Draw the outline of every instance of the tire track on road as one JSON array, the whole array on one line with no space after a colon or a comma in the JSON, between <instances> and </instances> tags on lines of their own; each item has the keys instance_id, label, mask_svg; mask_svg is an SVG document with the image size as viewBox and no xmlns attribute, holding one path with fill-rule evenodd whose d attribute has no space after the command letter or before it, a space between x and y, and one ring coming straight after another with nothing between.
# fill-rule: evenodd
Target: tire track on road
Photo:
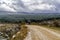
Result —
<instances>
[{"instance_id":1,"label":"tire track on road","mask_svg":"<svg viewBox=\"0 0 60 40\"><path fill-rule=\"evenodd\" d=\"M28 28L29 29L29 32L26 38L24 40L29 40L30 37L30 40L60 40L60 34L57 33L52 31L46 28L40 26L36 26L36 25L26 25ZM29 34L30 33L30 34ZM29 36L30 35L30 36Z\"/></svg>"}]
</instances>

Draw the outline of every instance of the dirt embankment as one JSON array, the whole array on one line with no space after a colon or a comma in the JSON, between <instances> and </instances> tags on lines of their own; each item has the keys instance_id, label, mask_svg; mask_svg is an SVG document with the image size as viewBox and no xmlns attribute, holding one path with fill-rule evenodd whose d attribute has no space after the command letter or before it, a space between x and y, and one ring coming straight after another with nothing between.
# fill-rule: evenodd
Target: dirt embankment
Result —
<instances>
[{"instance_id":1,"label":"dirt embankment","mask_svg":"<svg viewBox=\"0 0 60 40\"><path fill-rule=\"evenodd\" d=\"M1 36L9 40L22 40L26 37L28 32L28 28L26 26L22 26L19 24L0 24L0 36Z\"/></svg>"}]
</instances>

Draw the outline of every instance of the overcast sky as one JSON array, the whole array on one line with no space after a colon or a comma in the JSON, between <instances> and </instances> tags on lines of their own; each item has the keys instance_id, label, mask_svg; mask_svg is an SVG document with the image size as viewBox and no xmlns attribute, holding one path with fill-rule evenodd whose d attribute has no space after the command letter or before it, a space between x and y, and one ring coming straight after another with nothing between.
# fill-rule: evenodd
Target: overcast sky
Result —
<instances>
[{"instance_id":1,"label":"overcast sky","mask_svg":"<svg viewBox=\"0 0 60 40\"><path fill-rule=\"evenodd\" d=\"M0 11L6 11L19 12L37 12L35 13L39 12L43 12L41 13L46 12L44 13L48 12L51 13L49 12L54 13L60 13L60 0L0 0Z\"/></svg>"}]
</instances>

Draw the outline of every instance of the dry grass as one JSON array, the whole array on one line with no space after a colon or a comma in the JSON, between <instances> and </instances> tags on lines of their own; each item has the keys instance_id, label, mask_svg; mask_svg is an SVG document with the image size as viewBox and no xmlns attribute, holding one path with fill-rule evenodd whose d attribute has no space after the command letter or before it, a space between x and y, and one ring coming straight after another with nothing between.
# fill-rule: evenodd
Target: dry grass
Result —
<instances>
[{"instance_id":1,"label":"dry grass","mask_svg":"<svg viewBox=\"0 0 60 40\"><path fill-rule=\"evenodd\" d=\"M21 30L20 30L18 34L18 31L15 35L17 36L13 38L13 36L11 40L23 40L27 35L28 31L26 26L21 26Z\"/></svg>"}]
</instances>

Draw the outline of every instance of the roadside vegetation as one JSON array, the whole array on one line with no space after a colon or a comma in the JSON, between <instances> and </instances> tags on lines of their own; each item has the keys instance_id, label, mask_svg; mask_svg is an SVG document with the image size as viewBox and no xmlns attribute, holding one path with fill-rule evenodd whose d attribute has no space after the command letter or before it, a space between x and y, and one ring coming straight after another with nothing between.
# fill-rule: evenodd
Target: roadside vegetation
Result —
<instances>
[{"instance_id":1,"label":"roadside vegetation","mask_svg":"<svg viewBox=\"0 0 60 40\"><path fill-rule=\"evenodd\" d=\"M40 24L40 25L50 28L57 30L60 30L60 19L55 19L53 20L44 21L38 24Z\"/></svg>"},{"instance_id":2,"label":"roadside vegetation","mask_svg":"<svg viewBox=\"0 0 60 40\"><path fill-rule=\"evenodd\" d=\"M24 40L24 39L27 35L28 31L26 26L22 26L20 31L19 32L19 33L14 34L17 36L11 39L12 40Z\"/></svg>"},{"instance_id":3,"label":"roadside vegetation","mask_svg":"<svg viewBox=\"0 0 60 40\"><path fill-rule=\"evenodd\" d=\"M1 36L7 39L8 40L22 40L26 37L28 32L27 33L28 30L26 26L22 26L21 24L11 23L0 23L0 36ZM16 33L21 32L18 34ZM16 35L15 36L15 37L12 36Z\"/></svg>"}]
</instances>

